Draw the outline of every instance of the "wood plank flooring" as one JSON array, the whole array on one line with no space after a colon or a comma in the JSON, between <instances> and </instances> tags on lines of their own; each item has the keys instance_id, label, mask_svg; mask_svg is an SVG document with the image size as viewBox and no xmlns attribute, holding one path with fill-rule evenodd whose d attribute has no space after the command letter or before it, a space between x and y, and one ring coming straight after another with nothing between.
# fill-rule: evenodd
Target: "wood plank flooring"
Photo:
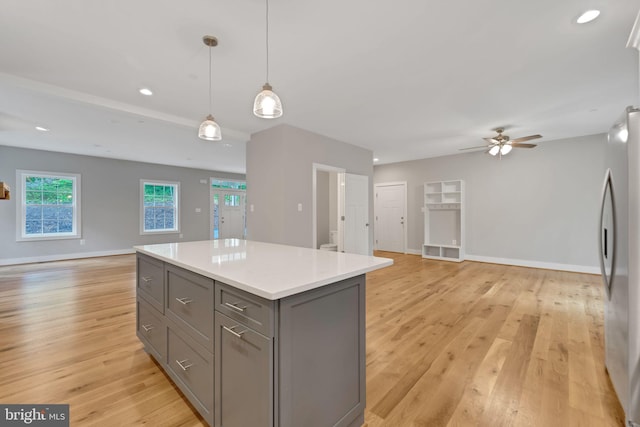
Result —
<instances>
[{"instance_id":1,"label":"wood plank flooring","mask_svg":"<svg viewBox=\"0 0 640 427\"><path fill-rule=\"evenodd\" d=\"M376 255L394 258L395 266L368 274L367 303L367 427L510 426L623 426L623 415L604 369L603 328L603 290L599 276L469 262L455 263L424 260L417 256L381 252ZM0 267L0 403L70 403L72 426L200 426L207 425L143 349L135 334L135 259L133 255L5 267Z\"/></svg>"}]
</instances>

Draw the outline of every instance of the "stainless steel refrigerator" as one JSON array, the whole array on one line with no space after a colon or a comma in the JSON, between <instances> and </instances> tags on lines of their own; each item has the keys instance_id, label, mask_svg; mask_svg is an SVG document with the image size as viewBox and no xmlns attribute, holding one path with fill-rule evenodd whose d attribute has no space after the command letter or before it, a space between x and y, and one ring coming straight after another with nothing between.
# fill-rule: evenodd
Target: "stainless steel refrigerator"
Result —
<instances>
[{"instance_id":1,"label":"stainless steel refrigerator","mask_svg":"<svg viewBox=\"0 0 640 427\"><path fill-rule=\"evenodd\" d=\"M606 154L607 169L602 194L599 241L601 270L605 288L605 358L606 368L625 413L628 426L640 426L640 233L640 110L628 106L624 113L609 131Z\"/></svg>"}]
</instances>

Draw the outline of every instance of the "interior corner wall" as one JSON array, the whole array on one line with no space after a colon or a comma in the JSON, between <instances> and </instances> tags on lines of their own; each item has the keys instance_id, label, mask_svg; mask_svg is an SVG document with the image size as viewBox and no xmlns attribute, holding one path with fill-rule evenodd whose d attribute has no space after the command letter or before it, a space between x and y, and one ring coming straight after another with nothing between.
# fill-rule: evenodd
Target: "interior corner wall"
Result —
<instances>
[{"instance_id":1,"label":"interior corner wall","mask_svg":"<svg viewBox=\"0 0 640 427\"><path fill-rule=\"evenodd\" d=\"M247 201L249 208L247 212L247 239L312 248L313 242L312 188L314 163L343 169L348 173L369 176L369 224L373 221L373 155L372 151L288 125L282 124L252 135L247 145ZM370 252L372 252L373 230L370 230Z\"/></svg>"},{"instance_id":2,"label":"interior corner wall","mask_svg":"<svg viewBox=\"0 0 640 427\"><path fill-rule=\"evenodd\" d=\"M209 187L210 177L244 180L244 175L214 171L53 152L4 146L0 146L0 180L8 183L12 190L10 201L0 201L0 215L2 225L0 229L0 265L131 252L134 245L209 239L210 218ZM20 197L16 192L16 173L17 169L51 172L81 173L81 211L82 233L81 239L26 241L16 241L16 203L20 203ZM177 233L150 235L140 235L140 179L160 180L180 182L180 231L182 238ZM79 244L82 238L85 244Z\"/></svg>"},{"instance_id":3,"label":"interior corner wall","mask_svg":"<svg viewBox=\"0 0 640 427\"><path fill-rule=\"evenodd\" d=\"M408 250L420 254L424 237L423 182L461 179L465 181L466 251L468 259L474 259L534 266L567 266L567 270L587 271L592 272L598 271L598 216L605 169L605 153L606 135L594 135L584 137L542 142L534 150L515 149L501 160L479 152L374 166L374 184L406 180L408 187Z\"/></svg>"}]
</instances>

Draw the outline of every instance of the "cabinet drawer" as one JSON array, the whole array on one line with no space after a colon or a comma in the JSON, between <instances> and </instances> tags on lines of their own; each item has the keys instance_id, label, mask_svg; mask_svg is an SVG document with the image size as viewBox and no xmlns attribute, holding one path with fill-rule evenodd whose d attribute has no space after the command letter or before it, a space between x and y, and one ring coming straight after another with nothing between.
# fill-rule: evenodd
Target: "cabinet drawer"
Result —
<instances>
[{"instance_id":1,"label":"cabinet drawer","mask_svg":"<svg viewBox=\"0 0 640 427\"><path fill-rule=\"evenodd\" d=\"M216 282L216 309L231 318L266 336L270 337L274 337L274 322L275 302L251 294L220 282Z\"/></svg>"},{"instance_id":2,"label":"cabinet drawer","mask_svg":"<svg viewBox=\"0 0 640 427\"><path fill-rule=\"evenodd\" d=\"M174 321L198 342L210 351L213 352L214 308L214 284L213 280L171 265L167 264L166 269L167 273L166 298L165 312L168 318Z\"/></svg>"},{"instance_id":3,"label":"cabinet drawer","mask_svg":"<svg viewBox=\"0 0 640 427\"><path fill-rule=\"evenodd\" d=\"M169 322L168 329L168 341L167 368L175 382L206 419L212 420L214 400L214 374L213 355L192 340L187 336L180 336L180 332L174 329Z\"/></svg>"},{"instance_id":4,"label":"cabinet drawer","mask_svg":"<svg viewBox=\"0 0 640 427\"><path fill-rule=\"evenodd\" d=\"M162 316L143 299L137 298L137 335L141 341L145 344L145 349L156 358L157 362L164 363L166 360L166 327Z\"/></svg>"},{"instance_id":5,"label":"cabinet drawer","mask_svg":"<svg viewBox=\"0 0 640 427\"><path fill-rule=\"evenodd\" d=\"M227 317L220 313L216 313L215 406L215 427L245 427L252 426L269 427L273 426L274 415L273 338L268 338Z\"/></svg>"},{"instance_id":6,"label":"cabinet drawer","mask_svg":"<svg viewBox=\"0 0 640 427\"><path fill-rule=\"evenodd\" d=\"M140 254L137 254L137 292L144 298L155 308L163 313L164 301L164 271L163 262Z\"/></svg>"}]
</instances>

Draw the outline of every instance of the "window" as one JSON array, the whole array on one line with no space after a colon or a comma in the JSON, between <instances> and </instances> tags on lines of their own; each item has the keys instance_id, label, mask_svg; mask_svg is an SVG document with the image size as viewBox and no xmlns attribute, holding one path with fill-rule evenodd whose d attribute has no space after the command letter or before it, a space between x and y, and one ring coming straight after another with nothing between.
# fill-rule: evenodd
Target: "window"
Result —
<instances>
[{"instance_id":1,"label":"window","mask_svg":"<svg viewBox=\"0 0 640 427\"><path fill-rule=\"evenodd\" d=\"M18 213L17 218L20 223L17 235L17 241L56 239L77 238L81 237L80 228L80 174L73 174L18 170L16 180L21 201L17 205Z\"/></svg>"},{"instance_id":2,"label":"window","mask_svg":"<svg viewBox=\"0 0 640 427\"><path fill-rule=\"evenodd\" d=\"M240 205L240 195L232 194L227 194L224 196L225 206L234 207L239 207Z\"/></svg>"},{"instance_id":3,"label":"window","mask_svg":"<svg viewBox=\"0 0 640 427\"><path fill-rule=\"evenodd\" d=\"M172 182L152 181L141 180L141 234L154 233L162 233L179 232L179 183Z\"/></svg>"},{"instance_id":4,"label":"window","mask_svg":"<svg viewBox=\"0 0 640 427\"><path fill-rule=\"evenodd\" d=\"M219 189L245 190L246 190L246 182L244 181L225 180L212 178L211 183L212 188Z\"/></svg>"}]
</instances>

